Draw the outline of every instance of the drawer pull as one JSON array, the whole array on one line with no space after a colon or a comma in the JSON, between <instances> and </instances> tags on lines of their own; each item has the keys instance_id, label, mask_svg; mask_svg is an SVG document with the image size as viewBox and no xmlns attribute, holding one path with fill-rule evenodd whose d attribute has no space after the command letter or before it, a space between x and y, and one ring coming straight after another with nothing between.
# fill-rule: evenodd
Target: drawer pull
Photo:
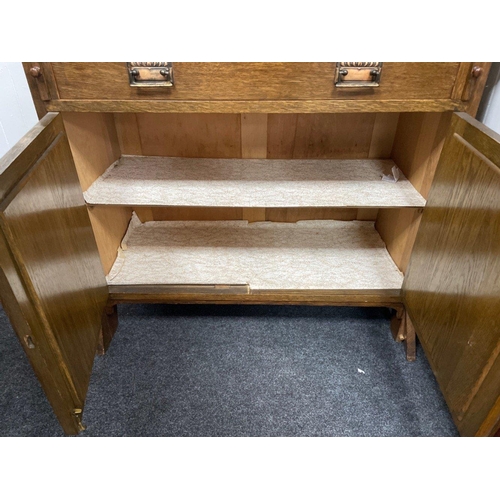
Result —
<instances>
[{"instance_id":1,"label":"drawer pull","mask_svg":"<svg viewBox=\"0 0 500 500\"><path fill-rule=\"evenodd\" d=\"M30 69L30 74L35 78L39 78L41 75L41 69L39 66L35 66L31 68Z\"/></svg>"},{"instance_id":2,"label":"drawer pull","mask_svg":"<svg viewBox=\"0 0 500 500\"><path fill-rule=\"evenodd\" d=\"M482 75L484 71L482 67L476 66L475 65L472 69L472 73L471 73L474 78L478 78Z\"/></svg>"},{"instance_id":3,"label":"drawer pull","mask_svg":"<svg viewBox=\"0 0 500 500\"><path fill-rule=\"evenodd\" d=\"M365 87L378 87L380 84L380 80L382 69L382 62L337 62L336 69L335 86L340 88Z\"/></svg>"},{"instance_id":4,"label":"drawer pull","mask_svg":"<svg viewBox=\"0 0 500 500\"><path fill-rule=\"evenodd\" d=\"M127 65L130 86L145 87L170 87L174 85L172 62L128 62Z\"/></svg>"}]
</instances>

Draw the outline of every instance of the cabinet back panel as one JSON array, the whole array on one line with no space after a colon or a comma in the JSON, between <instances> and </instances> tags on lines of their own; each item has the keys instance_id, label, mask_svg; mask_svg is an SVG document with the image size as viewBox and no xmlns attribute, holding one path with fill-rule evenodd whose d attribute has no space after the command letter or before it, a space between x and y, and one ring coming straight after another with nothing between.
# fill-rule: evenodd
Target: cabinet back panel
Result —
<instances>
[{"instance_id":1,"label":"cabinet back panel","mask_svg":"<svg viewBox=\"0 0 500 500\"><path fill-rule=\"evenodd\" d=\"M347 113L345 114L270 114L268 118L268 136L267 157L276 159L333 158L341 159L346 158L390 158L393 141L399 114L395 113L386 114L372 113Z\"/></svg>"},{"instance_id":2,"label":"cabinet back panel","mask_svg":"<svg viewBox=\"0 0 500 500\"><path fill-rule=\"evenodd\" d=\"M262 221L285 222L296 222L300 220L323 220L327 219L340 220L371 220L375 222L379 209L333 208L259 208L222 207L133 207L142 222L151 221L172 220L247 220L251 222ZM108 209L113 207L103 207Z\"/></svg>"},{"instance_id":3,"label":"cabinet back panel","mask_svg":"<svg viewBox=\"0 0 500 500\"><path fill-rule=\"evenodd\" d=\"M241 158L241 115L237 114L167 114L138 113L136 117L139 138L143 155L150 156L169 156L215 158ZM123 150L122 154L129 154Z\"/></svg>"},{"instance_id":4,"label":"cabinet back panel","mask_svg":"<svg viewBox=\"0 0 500 500\"><path fill-rule=\"evenodd\" d=\"M114 117L118 140L122 155L140 155L221 158L271 158L275 159L304 158L390 158L399 114L393 113L297 114L206 114L116 113Z\"/></svg>"}]
</instances>

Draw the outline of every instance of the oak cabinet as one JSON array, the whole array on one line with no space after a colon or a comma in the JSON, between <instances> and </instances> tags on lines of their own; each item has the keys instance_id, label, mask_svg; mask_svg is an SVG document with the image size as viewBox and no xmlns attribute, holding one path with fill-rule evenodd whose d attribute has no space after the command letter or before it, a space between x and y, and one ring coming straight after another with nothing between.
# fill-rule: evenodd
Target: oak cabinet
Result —
<instances>
[{"instance_id":1,"label":"oak cabinet","mask_svg":"<svg viewBox=\"0 0 500 500\"><path fill-rule=\"evenodd\" d=\"M105 351L116 329L116 303L129 302L288 304L382 306L395 309L394 339L406 342L408 359L414 356L416 330L461 435L493 435L500 425L500 297L500 138L465 113L475 113L490 65L482 63L172 63L25 63L26 73L41 120L0 162L0 287L2 303L66 434L81 431L85 397L96 350ZM153 78L152 86L134 85L144 78Z\"/></svg>"}]
</instances>

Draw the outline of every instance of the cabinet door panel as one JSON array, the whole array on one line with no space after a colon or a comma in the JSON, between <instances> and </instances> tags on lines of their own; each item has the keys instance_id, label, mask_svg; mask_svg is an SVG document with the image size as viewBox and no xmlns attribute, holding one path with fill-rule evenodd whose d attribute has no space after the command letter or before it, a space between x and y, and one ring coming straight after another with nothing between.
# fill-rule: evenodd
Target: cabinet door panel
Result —
<instances>
[{"instance_id":1,"label":"cabinet door panel","mask_svg":"<svg viewBox=\"0 0 500 500\"><path fill-rule=\"evenodd\" d=\"M500 406L497 401L500 393L500 137L466 114L455 114L447 137L422 219L403 286L404 301L422 344L459 430L462 435L493 435L500 422Z\"/></svg>"},{"instance_id":2,"label":"cabinet door panel","mask_svg":"<svg viewBox=\"0 0 500 500\"><path fill-rule=\"evenodd\" d=\"M2 183L0 213L2 268L1 290L4 306L61 424L67 433L76 433L81 427L81 417L101 325L101 318L108 294L105 280L89 218L61 118L56 114L48 114L2 161L0 179Z\"/></svg>"}]
</instances>

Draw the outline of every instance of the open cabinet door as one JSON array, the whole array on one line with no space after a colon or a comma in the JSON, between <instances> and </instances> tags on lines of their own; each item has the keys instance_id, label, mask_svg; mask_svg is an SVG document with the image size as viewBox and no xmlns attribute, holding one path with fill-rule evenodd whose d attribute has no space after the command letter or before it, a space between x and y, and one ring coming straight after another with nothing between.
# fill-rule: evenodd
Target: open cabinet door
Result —
<instances>
[{"instance_id":1,"label":"open cabinet door","mask_svg":"<svg viewBox=\"0 0 500 500\"><path fill-rule=\"evenodd\" d=\"M0 294L3 305L60 423L67 434L75 434L82 430L81 418L100 330L101 318L107 299L108 291L95 240L61 117L56 113L49 113L10 151L0 161Z\"/></svg>"},{"instance_id":2,"label":"open cabinet door","mask_svg":"<svg viewBox=\"0 0 500 500\"><path fill-rule=\"evenodd\" d=\"M453 116L451 127L447 136L420 226L403 286L403 297L408 312L461 435L470 436L495 435L500 425L500 171L500 135L496 134L466 114L458 113Z\"/></svg>"}]
</instances>

